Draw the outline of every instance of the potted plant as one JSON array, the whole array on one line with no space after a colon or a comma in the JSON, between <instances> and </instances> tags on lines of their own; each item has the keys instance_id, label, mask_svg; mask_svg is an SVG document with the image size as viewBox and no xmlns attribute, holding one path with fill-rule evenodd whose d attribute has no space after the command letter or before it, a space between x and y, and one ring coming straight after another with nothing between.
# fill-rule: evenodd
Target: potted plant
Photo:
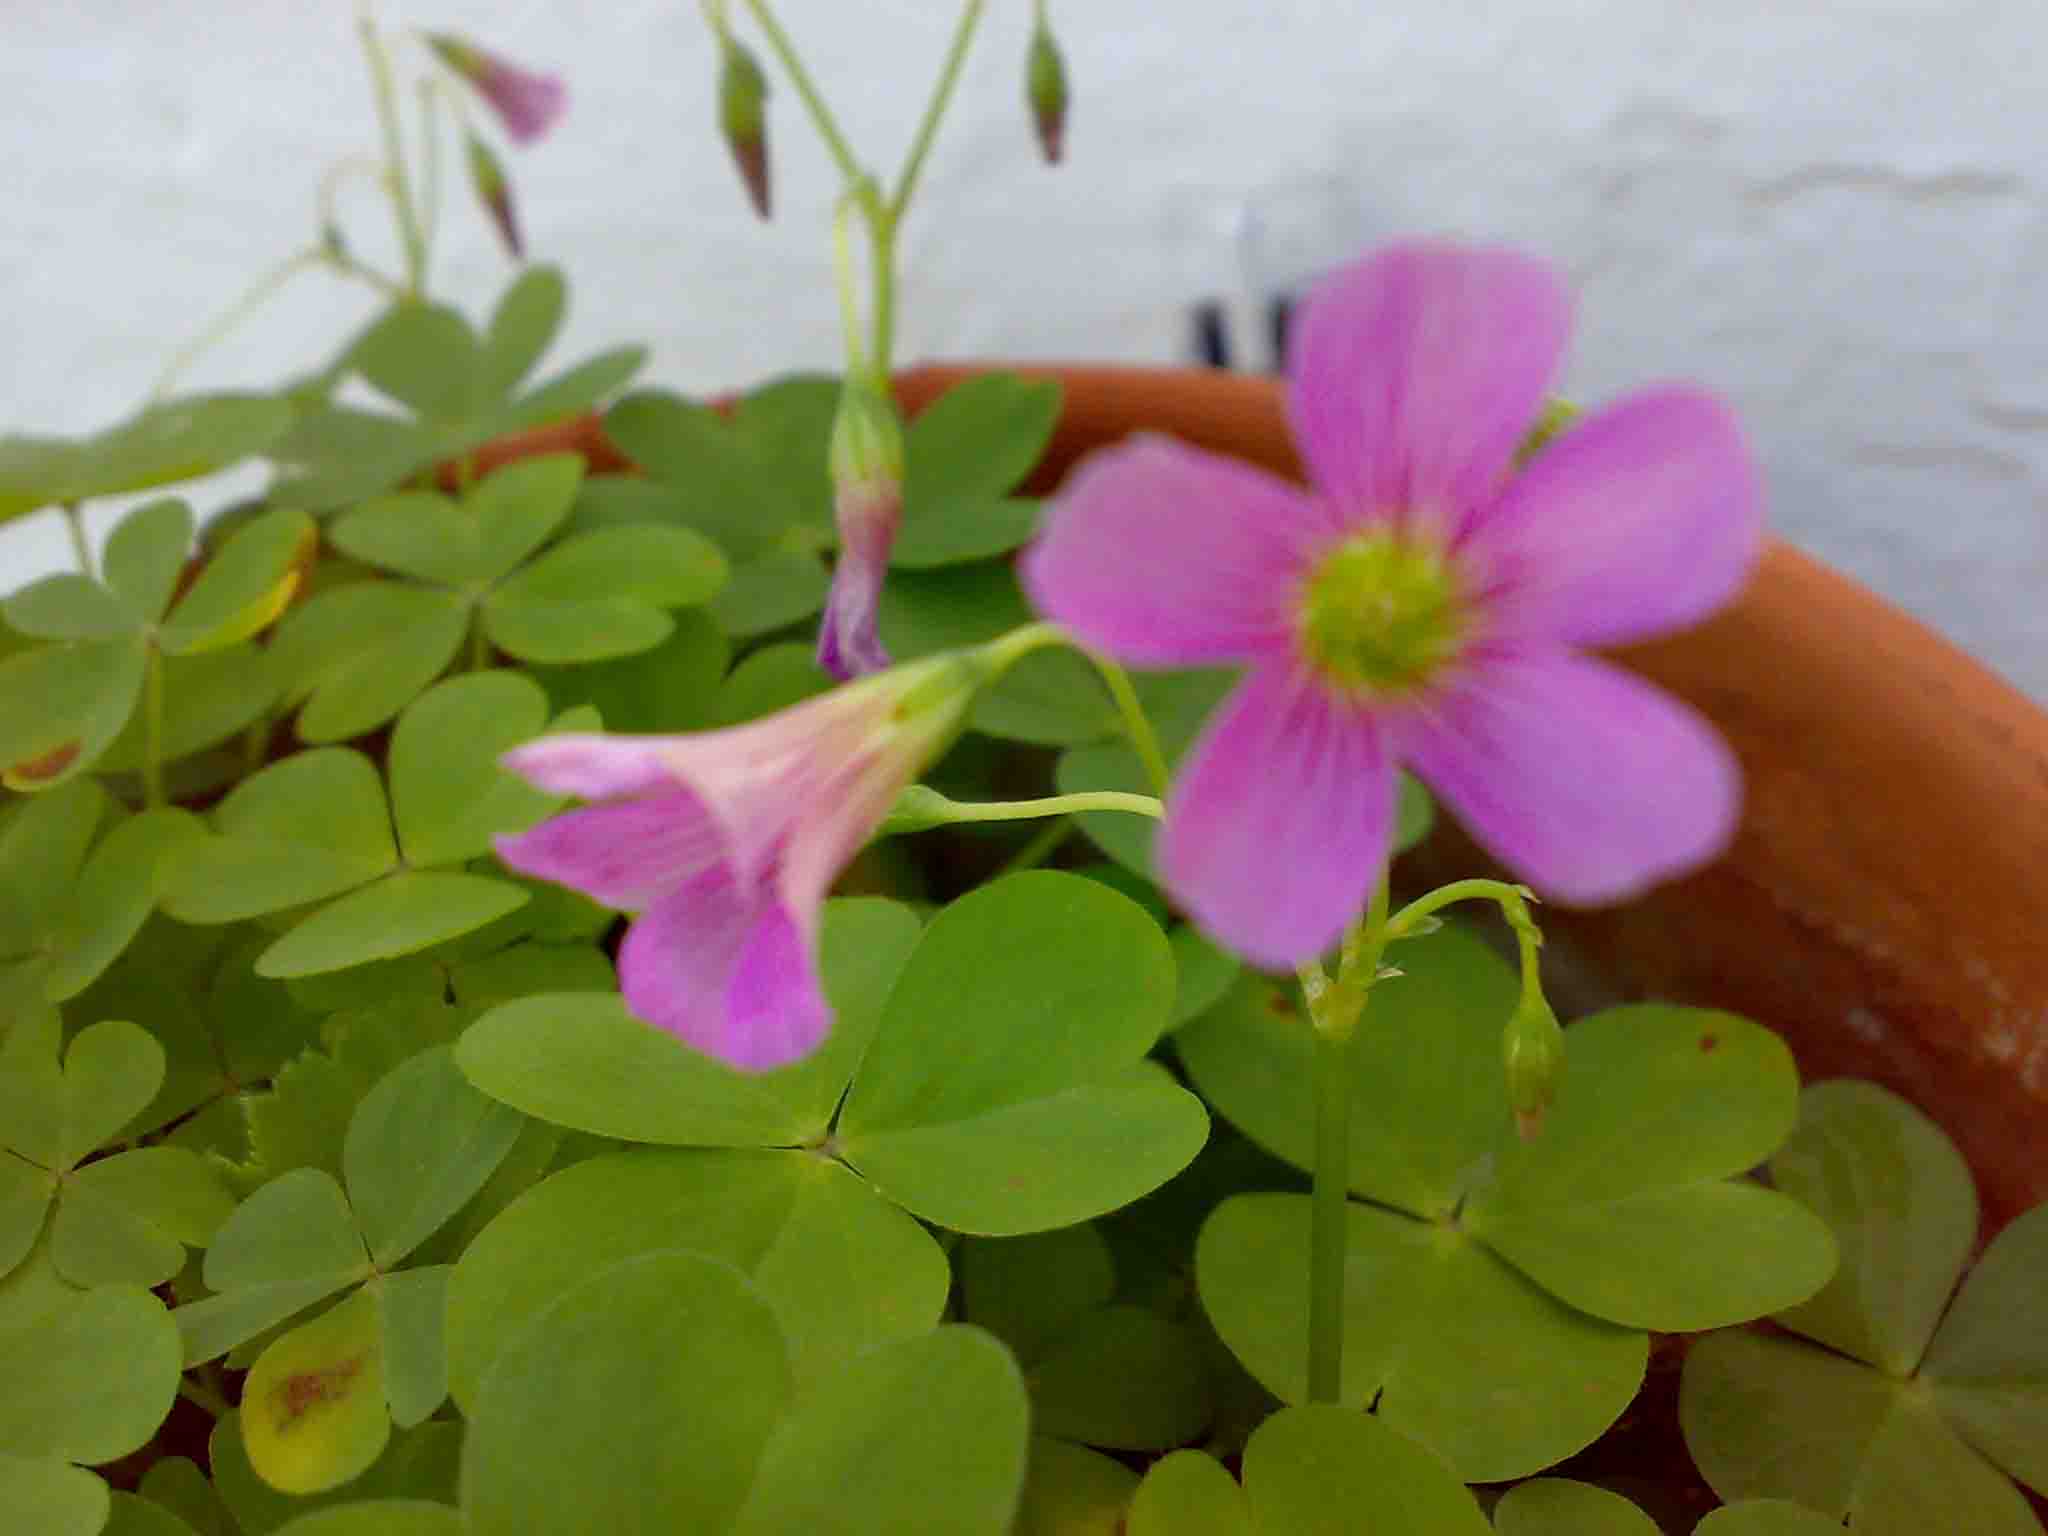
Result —
<instances>
[{"instance_id":1,"label":"potted plant","mask_svg":"<svg viewBox=\"0 0 2048 1536\"><path fill-rule=\"evenodd\" d=\"M174 499L130 511L101 552L0 602L0 965L0 1501L27 1531L453 1531L1706 1531L2034 1529L2023 1487L2044 1486L2041 958L2025 940L2048 725L1932 637L1779 546L1760 553L1755 480L1725 409L1678 389L1586 414L1539 409L1565 320L1556 279L1527 255L1407 242L1347 266L1309 302L1289 388L1211 374L893 368L894 243L983 7L968 3L901 174L865 173L771 7L710 4L723 129L757 208L768 211L764 43L848 177L836 224L848 367L706 404L626 385L632 349L528 385L566 302L558 273L524 272L481 327L423 295L434 233L400 140L386 39L365 22L404 273L372 272L332 229L303 261L391 286L393 306L335 360L277 395L171 400L91 442L0 445L0 509L66 506L259 453L277 468L265 495L205 529ZM517 141L549 126L562 92L459 39L430 38L425 143L470 87ZM1038 6L1026 90L1048 157L1064 147L1065 69ZM501 160L465 120L472 186L516 253L519 236ZM1610 663L1579 651L1707 622ZM373 412L337 402L351 377L389 402ZM1598 994L1562 1029L1551 998Z\"/></svg>"}]
</instances>

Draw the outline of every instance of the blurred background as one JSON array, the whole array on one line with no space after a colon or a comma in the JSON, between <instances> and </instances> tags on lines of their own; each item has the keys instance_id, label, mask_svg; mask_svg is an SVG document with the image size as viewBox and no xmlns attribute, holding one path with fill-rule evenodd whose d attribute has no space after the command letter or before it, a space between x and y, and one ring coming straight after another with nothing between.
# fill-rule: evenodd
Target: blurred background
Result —
<instances>
[{"instance_id":1,"label":"blurred background","mask_svg":"<svg viewBox=\"0 0 2048 1536\"><path fill-rule=\"evenodd\" d=\"M1039 162L1022 102L1027 0L994 0L903 241L902 357L1191 361L1225 352L1236 367L1269 368L1271 303L1312 273L1391 233L1429 232L1519 242L1556 260L1577 284L1582 312L1566 388L1587 403L1656 378L1691 376L1733 398L1755 436L1778 529L1935 624L2039 699L2048 694L2048 4L2017 0L1051 0L1074 91L1064 167ZM0 230L0 432L86 432L134 411L166 362L269 266L314 239L319 178L333 163L377 150L376 124L347 0L17 0L0 12L0 153L10 192ZM569 117L539 146L506 154L531 256L566 268L572 307L556 362L630 340L652 345L644 382L703 392L840 361L827 232L836 183L792 92L770 69L776 220L755 222L714 129L715 51L695 0L383 0L382 20L457 32L569 81ZM894 173L954 22L945 0L781 0L778 8L864 158ZM299 279L185 376L185 387L264 387L326 359L377 306L374 294L316 273ZM511 275L453 156L431 292L481 316ZM0 590L68 562L62 529L49 514L0 530ZM340 199L351 245L392 267L388 212L365 177ZM196 492L201 513L223 504L233 484Z\"/></svg>"}]
</instances>

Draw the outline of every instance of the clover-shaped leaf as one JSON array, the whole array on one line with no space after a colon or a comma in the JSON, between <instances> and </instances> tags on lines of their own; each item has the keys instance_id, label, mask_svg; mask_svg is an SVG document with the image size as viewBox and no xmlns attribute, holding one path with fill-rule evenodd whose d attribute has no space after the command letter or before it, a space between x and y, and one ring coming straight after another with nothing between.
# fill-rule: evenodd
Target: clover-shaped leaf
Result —
<instances>
[{"instance_id":1,"label":"clover-shaped leaf","mask_svg":"<svg viewBox=\"0 0 2048 1536\"><path fill-rule=\"evenodd\" d=\"M323 511L390 490L436 462L462 459L495 438L585 410L626 383L644 363L645 349L630 346L602 354L519 392L559 327L566 301L559 272L538 266L524 271L498 304L482 337L451 308L410 299L397 302L352 343L335 370L337 376L355 372L387 399L408 409L407 416L319 402L306 407L272 451L282 470L271 496L276 504Z\"/></svg>"},{"instance_id":2,"label":"clover-shaped leaf","mask_svg":"<svg viewBox=\"0 0 2048 1536\"><path fill-rule=\"evenodd\" d=\"M1061 1226L1118 1207L1163 1182L1195 1155L1207 1132L1201 1105L1143 1057L1163 1026L1175 991L1171 954L1156 923L1130 900L1092 881L1054 872L1029 872L983 888L946 909L924 934L882 1006L840 1002L836 1031L811 1059L783 1072L745 1076L634 1022L616 998L527 998L491 1011L464 1037L458 1059L479 1086L538 1117L624 1139L693 1145L782 1146L815 1144L829 1133L838 1156L895 1202L927 1220L992 1236ZM961 1026L959 1001L977 998L973 1027ZM834 974L829 932L824 974Z\"/></svg>"},{"instance_id":3,"label":"clover-shaped leaf","mask_svg":"<svg viewBox=\"0 0 2048 1536\"><path fill-rule=\"evenodd\" d=\"M1006 1529L1021 1480L1027 1409L1015 1368L999 1345L973 1328L925 1329L879 1345L795 1391L778 1315L730 1264L671 1248L610 1264L560 1295L513 1336L476 1387L465 1455L463 1502L469 1530L479 1536L543 1529L684 1529L707 1536L764 1536L791 1530L846 1533L912 1528L969 1531ZM877 1422L893 1426L885 1442L873 1433Z\"/></svg>"},{"instance_id":4,"label":"clover-shaped leaf","mask_svg":"<svg viewBox=\"0 0 2048 1536\"><path fill-rule=\"evenodd\" d=\"M454 1514L463 1428L457 1421L436 1420L390 1434L383 1453L361 1474L338 1488L317 1493L288 1494L269 1485L253 1467L245 1446L239 1411L217 1420L208 1449L217 1501L226 1508L220 1533L229 1536L238 1529L246 1536L262 1536L334 1516L335 1511L368 1504L386 1510L401 1500L408 1514L421 1508L439 1507L445 1514ZM396 1523L390 1530L409 1533L414 1527ZM388 1528L374 1527L379 1536ZM429 1531L446 1530L428 1524Z\"/></svg>"},{"instance_id":5,"label":"clover-shaped leaf","mask_svg":"<svg viewBox=\"0 0 2048 1536\"><path fill-rule=\"evenodd\" d=\"M822 546L833 538L831 493L826 471L828 442L838 392L835 382L813 378L777 381L739 403L730 416L667 392L638 392L618 402L606 416L606 433L651 479L676 494L665 506L669 514L716 541L738 568L778 550Z\"/></svg>"},{"instance_id":6,"label":"clover-shaped leaf","mask_svg":"<svg viewBox=\"0 0 2048 1536\"><path fill-rule=\"evenodd\" d=\"M285 758L239 784L213 812L216 835L181 852L170 874L164 908L183 922L226 923L326 902L277 939L255 962L259 975L304 976L412 953L483 927L528 902L528 889L514 882L451 868L484 854L494 834L521 830L548 815L557 802L515 783L496 764L504 748L541 733L548 707L539 685L514 673L495 672L449 679L415 701L393 731L389 800L370 760L351 749L323 748Z\"/></svg>"},{"instance_id":7,"label":"clover-shaped leaf","mask_svg":"<svg viewBox=\"0 0 2048 1536\"><path fill-rule=\"evenodd\" d=\"M394 1422L402 1428L425 1421L446 1394L447 1372L443 1332L445 1267L397 1267L483 1189L520 1135L521 1118L477 1093L457 1073L445 1047L410 1056L380 1081L354 1110L342 1153L348 1192L322 1169L296 1168L258 1189L221 1228L207 1254L203 1278L215 1293L176 1312L188 1363L199 1363L246 1341L341 1290L348 1298L271 1340L256 1358L244 1388L241 1425L244 1448L259 1477L287 1492L316 1492L347 1482L379 1458Z\"/></svg>"},{"instance_id":8,"label":"clover-shaped leaf","mask_svg":"<svg viewBox=\"0 0 2048 1536\"><path fill-rule=\"evenodd\" d=\"M9 875L0 895L0 964L53 1002L71 999L91 984L128 946L151 914L177 855L204 834L196 817L180 810L162 809L108 820L112 809L107 796L90 781L79 780L19 805L0 822L0 865ZM96 827L107 830L93 842Z\"/></svg>"},{"instance_id":9,"label":"clover-shaped leaf","mask_svg":"<svg viewBox=\"0 0 2048 1536\"><path fill-rule=\"evenodd\" d=\"M177 1331L161 1302L139 1286L116 1284L80 1291L61 1281L41 1250L0 1285L0 1354L9 1368L0 1374L0 1507L17 1519L39 1505L69 1513L91 1506L104 1509L104 1486L95 1497L73 1465L95 1466L123 1457L148 1442L167 1414L175 1396L180 1369ZM15 1501L31 1490L37 1503Z\"/></svg>"},{"instance_id":10,"label":"clover-shaped leaf","mask_svg":"<svg viewBox=\"0 0 2048 1536\"><path fill-rule=\"evenodd\" d=\"M687 608L672 615L675 627L667 639L647 650L601 662L557 667L537 666L527 669L543 685L557 711L585 705L595 709L609 731L624 733L674 733L724 723L715 717L722 683L732 656L732 646L708 611ZM812 648L805 646L802 653L808 661Z\"/></svg>"},{"instance_id":11,"label":"clover-shaped leaf","mask_svg":"<svg viewBox=\"0 0 2048 1536\"><path fill-rule=\"evenodd\" d=\"M1286 1408L1262 1424L1245 1446L1242 1487L1215 1462L1200 1452L1180 1451L1153 1465L1133 1496L1124 1529L1128 1536L1247 1536L1286 1532L1293 1536L1336 1536L1361 1531L1418 1536L1486 1536L1491 1529L1471 1494L1439 1457L1378 1419L1325 1405Z\"/></svg>"},{"instance_id":12,"label":"clover-shaped leaf","mask_svg":"<svg viewBox=\"0 0 2048 1536\"><path fill-rule=\"evenodd\" d=\"M1655 1006L1611 1010L1571 1026L1563 1084L1541 1135L1526 1143L1514 1132L1498 1062L1500 1032L1514 1005L1515 982L1509 969L1474 938L1449 928L1401 943L1388 956L1405 974L1374 989L1353 1058L1355 1103L1350 1183L1356 1193L1427 1220L1448 1218L1569 1305L1630 1327L1686 1331L1749 1319L1811 1296L1833 1271L1834 1247L1826 1229L1793 1200L1735 1177L1767 1158L1791 1130L1798 1086L1788 1051L1770 1032L1732 1015ZM1290 990L1249 981L1176 1037L1184 1063L1217 1107L1261 1143L1298 1166L1311 1166L1311 1044Z\"/></svg>"},{"instance_id":13,"label":"clover-shaped leaf","mask_svg":"<svg viewBox=\"0 0 2048 1536\"><path fill-rule=\"evenodd\" d=\"M2048 1492L2048 1300L2048 1207L2037 1207L2007 1225L1968 1273L1944 1317L1940 1310L1960 1275L1976 1226L1976 1199L1961 1160L1939 1129L1904 1101L1871 1083L1828 1082L1805 1091L1798 1133L1770 1166L1779 1185L1810 1203L1837 1233L1846 1258L1836 1281L1809 1304L1782 1313L1777 1321L1827 1348L1781 1334L1719 1333L1698 1342L1687 1358L1680 1405L1688 1446L1710 1484L1723 1495L1792 1498L1862 1531L1891 1532L1947 1528L1993 1533L2036 1529L2024 1500L1999 1471Z\"/></svg>"},{"instance_id":14,"label":"clover-shaped leaf","mask_svg":"<svg viewBox=\"0 0 2048 1536\"><path fill-rule=\"evenodd\" d=\"M1112 1301L1117 1286L1108 1246L1092 1226L1083 1225L1020 1238L968 1240L959 1250L963 1317L1003 1339L1024 1369L1037 1433L1115 1449L1164 1450L1195 1440L1212 1414L1209 1385L1196 1336L1182 1325L1148 1309Z\"/></svg>"},{"instance_id":15,"label":"clover-shaped leaf","mask_svg":"<svg viewBox=\"0 0 2048 1536\"><path fill-rule=\"evenodd\" d=\"M163 1048L135 1025L113 1021L94 1025L76 1035L60 1069L55 1059L23 1052L0 1063L0 1274L11 1269L30 1253L50 1205L49 1256L54 1269L73 1285L158 1285L184 1266L186 1246L203 1247L234 1206L215 1171L195 1153L173 1146L141 1147L89 1162L85 1158L128 1126L155 1097L165 1069Z\"/></svg>"},{"instance_id":16,"label":"clover-shaped leaf","mask_svg":"<svg viewBox=\"0 0 2048 1536\"><path fill-rule=\"evenodd\" d=\"M1416 1221L1376 1206L1349 1205L1344 1369L1340 1401L1355 1408L1376 1403L1379 1418L1444 1455L1467 1481L1498 1481L1534 1473L1591 1443L1624 1411L1641 1383L1648 1354L1645 1335L1586 1316L1549 1296L1454 1226ZM1203 1306L1220 1336L1256 1378L1285 1402L1306 1400L1309 1198L1290 1194L1247 1194L1224 1201L1204 1225L1197 1248L1196 1273Z\"/></svg>"},{"instance_id":17,"label":"clover-shaped leaf","mask_svg":"<svg viewBox=\"0 0 2048 1536\"><path fill-rule=\"evenodd\" d=\"M1627 1498L1601 1487L1561 1477L1543 1477L1518 1484L1504 1495L1494 1510L1494 1527L1500 1536L1658 1536L1659 1527Z\"/></svg>"},{"instance_id":18,"label":"clover-shaped leaf","mask_svg":"<svg viewBox=\"0 0 2048 1536\"><path fill-rule=\"evenodd\" d=\"M180 500L160 500L134 510L112 531L103 556L103 584L71 572L52 576L20 590L0 605L15 631L55 642L46 648L16 654L0 666L0 704L24 712L26 724L0 734L0 761L10 787L43 789L94 765L127 728L149 671L164 668L166 657L200 657L244 642L276 620L296 592L318 542L312 523L301 514L282 510L261 514L244 523L213 552L188 590L177 593L194 532L191 512ZM239 679L256 700L249 714L266 706L274 692L267 672ZM192 745L187 738L158 747L162 757Z\"/></svg>"},{"instance_id":19,"label":"clover-shaped leaf","mask_svg":"<svg viewBox=\"0 0 2048 1536\"><path fill-rule=\"evenodd\" d=\"M83 439L0 437L0 523L42 507L142 491L204 475L267 448L289 425L292 410L285 401L261 396L220 394L176 398L155 403L134 417L102 433Z\"/></svg>"}]
</instances>

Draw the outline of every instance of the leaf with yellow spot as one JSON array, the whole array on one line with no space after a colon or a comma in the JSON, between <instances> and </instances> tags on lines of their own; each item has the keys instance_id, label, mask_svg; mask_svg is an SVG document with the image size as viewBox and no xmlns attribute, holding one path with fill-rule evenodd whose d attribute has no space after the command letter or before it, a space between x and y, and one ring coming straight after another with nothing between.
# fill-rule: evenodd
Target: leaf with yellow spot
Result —
<instances>
[{"instance_id":1,"label":"leaf with yellow spot","mask_svg":"<svg viewBox=\"0 0 2048 1536\"><path fill-rule=\"evenodd\" d=\"M382 1313L376 1296L361 1289L337 1306L274 1340L259 1357L245 1381L241 1411L242 1438L252 1467L270 1485L288 1493L313 1494L338 1486L363 1473L380 1455L392 1430L385 1398Z\"/></svg>"}]
</instances>

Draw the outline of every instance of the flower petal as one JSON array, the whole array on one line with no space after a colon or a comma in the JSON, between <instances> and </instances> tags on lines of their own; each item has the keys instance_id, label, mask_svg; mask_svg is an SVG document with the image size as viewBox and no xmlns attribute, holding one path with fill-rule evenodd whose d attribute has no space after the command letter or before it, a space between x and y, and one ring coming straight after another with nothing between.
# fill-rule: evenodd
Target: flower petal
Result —
<instances>
[{"instance_id":1,"label":"flower petal","mask_svg":"<svg viewBox=\"0 0 2048 1536\"><path fill-rule=\"evenodd\" d=\"M1024 586L1035 607L1089 644L1129 663L1171 666L1249 660L1286 642L1292 583L1315 549L1339 531L1328 510L1300 490L1265 472L1161 438L1146 437L1095 455L1078 469L1049 509L1043 531L1020 565Z\"/></svg>"},{"instance_id":2,"label":"flower petal","mask_svg":"<svg viewBox=\"0 0 2048 1536\"><path fill-rule=\"evenodd\" d=\"M1707 393L1681 386L1639 392L1570 429L1543 450L1470 525L1461 554L1485 591L1489 618L1514 635L1601 646L1644 638L1693 624L1726 602L1744 582L1761 548L1763 529L1759 483L1742 434L1728 408Z\"/></svg>"},{"instance_id":3,"label":"flower petal","mask_svg":"<svg viewBox=\"0 0 2048 1536\"><path fill-rule=\"evenodd\" d=\"M630 928L620 948L618 966L622 992L632 1013L701 1051L744 1070L761 1070L798 1059L828 1033L832 1015L812 964L804 931L763 886L735 886L726 867L714 867L658 902Z\"/></svg>"},{"instance_id":4,"label":"flower petal","mask_svg":"<svg viewBox=\"0 0 2048 1536\"><path fill-rule=\"evenodd\" d=\"M644 793L672 786L673 777L664 764L662 752L680 738L660 736L622 736L599 733L564 733L537 738L503 754L501 764L544 791L594 800Z\"/></svg>"},{"instance_id":5,"label":"flower petal","mask_svg":"<svg viewBox=\"0 0 2048 1536\"><path fill-rule=\"evenodd\" d=\"M1545 897L1579 905L1620 901L1717 857L1734 832L1741 802L1740 772L1732 754L1706 721L1686 705L1609 663L1561 651L1495 654L1475 662L1470 676L1440 697L1404 731L1405 756L1479 842Z\"/></svg>"},{"instance_id":6,"label":"flower petal","mask_svg":"<svg viewBox=\"0 0 2048 1536\"><path fill-rule=\"evenodd\" d=\"M1444 534L1455 534L1467 509L1490 498L1532 422L1558 368L1570 325L1571 299L1550 267L1512 250L1417 242L1393 245L1330 276L1311 293L1296 324L1289 359L1289 412L1297 445L1317 487L1344 509L1348 521L1391 515L1433 517Z\"/></svg>"},{"instance_id":7,"label":"flower petal","mask_svg":"<svg viewBox=\"0 0 2048 1536\"><path fill-rule=\"evenodd\" d=\"M1380 723L1285 663L1258 668L1224 704L1197 741L1170 797L1158 845L1160 866L1168 889L1205 930L1260 966L1287 969L1323 953L1364 909L1388 853L1394 802L1395 776Z\"/></svg>"},{"instance_id":8,"label":"flower petal","mask_svg":"<svg viewBox=\"0 0 2048 1536\"><path fill-rule=\"evenodd\" d=\"M724 831L692 793L676 788L644 797L561 813L521 834L499 837L494 844L502 862L521 873L571 887L605 905L624 910L644 909L724 857Z\"/></svg>"}]
</instances>

